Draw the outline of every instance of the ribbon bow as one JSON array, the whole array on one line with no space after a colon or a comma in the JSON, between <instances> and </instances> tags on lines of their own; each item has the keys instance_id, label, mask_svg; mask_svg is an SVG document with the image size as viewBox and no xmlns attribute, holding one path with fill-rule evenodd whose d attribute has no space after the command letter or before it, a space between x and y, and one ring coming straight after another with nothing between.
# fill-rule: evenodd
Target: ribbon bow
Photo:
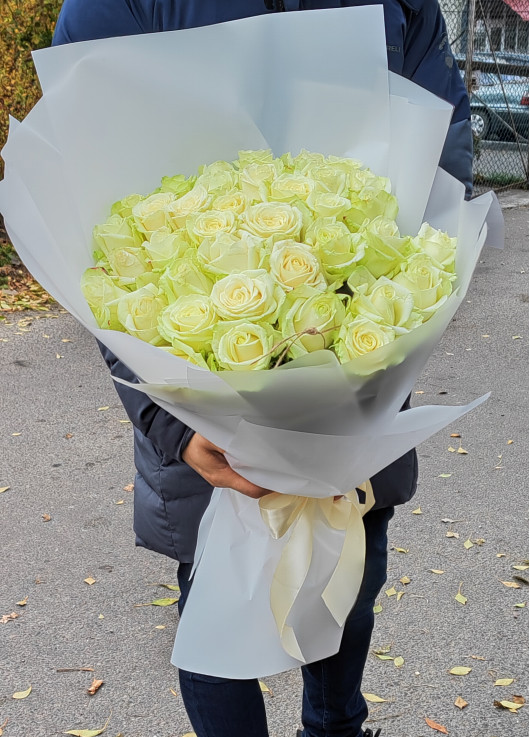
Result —
<instances>
[{"instance_id":1,"label":"ribbon bow","mask_svg":"<svg viewBox=\"0 0 530 737\"><path fill-rule=\"evenodd\" d=\"M330 497L318 499L275 493L262 497L259 502L260 512L274 539L282 538L292 526L292 533L283 550L272 580L270 595L271 608L279 631L282 646L290 656L306 662L293 628L287 624L287 619L302 588L310 568L313 552L313 524L319 512L331 528L345 532L341 552L335 568L321 596L329 611L341 628L355 602L363 576L365 557L365 535L362 517L375 503L371 481L366 481L358 487L365 495L365 501L361 505L356 489L337 499Z\"/></svg>"}]
</instances>

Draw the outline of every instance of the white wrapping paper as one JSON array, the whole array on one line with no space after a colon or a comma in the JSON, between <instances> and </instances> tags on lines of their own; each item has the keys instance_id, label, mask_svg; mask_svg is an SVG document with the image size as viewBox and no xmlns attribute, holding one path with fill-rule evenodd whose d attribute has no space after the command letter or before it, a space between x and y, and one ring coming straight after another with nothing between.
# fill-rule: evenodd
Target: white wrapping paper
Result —
<instances>
[{"instance_id":1,"label":"white wrapping paper","mask_svg":"<svg viewBox=\"0 0 530 737\"><path fill-rule=\"evenodd\" d=\"M498 244L502 234L492 193L466 204L463 186L437 167L451 114L451 106L409 82L388 73L381 6L276 14L191 30L80 43L37 52L34 57L45 96L21 124L14 121L3 154L7 171L0 185L0 206L11 238L22 260L45 288L143 380L135 387L227 452L228 462L250 481L279 492L317 498L346 493L435 432L473 408L482 398L464 407L424 407L397 414L400 407L465 294L480 251L488 236L488 215ZM271 372L211 373L123 333L99 330L79 288L80 276L91 263L91 232L95 223L104 221L111 203L129 193L153 191L164 174L194 174L199 164L236 158L238 150L270 147L276 155L305 149L360 159L378 174L390 175L400 206L398 222L403 234L415 234L424 219L458 237L457 278L453 295L429 322L376 352L341 366L329 351L316 352ZM179 628L172 662L188 670L238 679L270 674L332 654L339 648L341 629L322 601L321 593L335 565L345 535L315 519L312 563L288 624L296 630L304 659L295 659L283 650L269 604L270 581L289 534L275 541L261 520L256 502L229 490L216 490L200 531L194 584ZM352 589L355 596L363 568L353 572Z\"/></svg>"}]
</instances>

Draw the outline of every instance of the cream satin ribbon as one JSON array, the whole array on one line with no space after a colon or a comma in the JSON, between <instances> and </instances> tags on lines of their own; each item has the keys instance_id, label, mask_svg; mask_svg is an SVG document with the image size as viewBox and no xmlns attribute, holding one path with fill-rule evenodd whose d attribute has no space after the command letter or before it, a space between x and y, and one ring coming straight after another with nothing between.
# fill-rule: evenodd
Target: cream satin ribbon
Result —
<instances>
[{"instance_id":1,"label":"cream satin ribbon","mask_svg":"<svg viewBox=\"0 0 530 737\"><path fill-rule=\"evenodd\" d=\"M293 526L291 536L283 550L272 580L270 595L271 608L279 631L282 645L288 654L304 663L305 659L293 628L285 623L302 588L310 567L313 551L313 526L318 511L332 529L345 531L344 541L337 564L322 594L322 598L338 625L342 627L355 602L363 576L365 557L365 533L362 517L375 503L371 481L366 481L358 487L366 495L364 504L359 503L357 492L353 490L336 500L332 497L318 499L275 493L262 497L259 502L262 517L274 538L279 539Z\"/></svg>"}]
</instances>

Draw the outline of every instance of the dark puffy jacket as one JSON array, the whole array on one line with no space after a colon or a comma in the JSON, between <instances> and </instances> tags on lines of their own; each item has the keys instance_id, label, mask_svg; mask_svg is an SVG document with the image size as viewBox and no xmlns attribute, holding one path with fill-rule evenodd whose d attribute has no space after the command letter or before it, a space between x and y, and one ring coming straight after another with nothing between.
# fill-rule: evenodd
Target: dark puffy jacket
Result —
<instances>
[{"instance_id":1,"label":"dark puffy jacket","mask_svg":"<svg viewBox=\"0 0 530 737\"><path fill-rule=\"evenodd\" d=\"M181 455L194 431L155 404L145 395L121 384L114 384L134 427L136 478L135 484L134 523L137 544L184 562L193 561L198 525L210 499L211 487L183 461ZM469 104L460 76L449 47L446 29L437 0L380 0L384 7L389 68L430 90L454 105L453 119L441 162L444 168L465 183L470 194L472 153ZM95 0L65 0L57 23L53 45L92 39L180 29L212 24L271 12L274 2L261 0ZM377 508L404 503L415 493L417 478L417 456L414 449L372 478ZM284 0L285 10L305 10L367 4L348 0ZM114 376L132 381L136 379L133 373L105 347L100 345L103 356Z\"/></svg>"}]
</instances>

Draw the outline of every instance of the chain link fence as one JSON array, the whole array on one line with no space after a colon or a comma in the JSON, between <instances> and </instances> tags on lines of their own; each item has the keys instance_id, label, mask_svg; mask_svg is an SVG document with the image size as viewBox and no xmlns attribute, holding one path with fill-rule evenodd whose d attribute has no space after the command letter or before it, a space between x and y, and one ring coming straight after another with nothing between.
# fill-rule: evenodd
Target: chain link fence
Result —
<instances>
[{"instance_id":1,"label":"chain link fence","mask_svg":"<svg viewBox=\"0 0 530 737\"><path fill-rule=\"evenodd\" d=\"M474 177L476 194L490 188L498 189L519 187L528 188L529 89L528 68L529 19L528 0L441 0L441 6L446 20L450 42L470 96L474 145Z\"/></svg>"}]
</instances>

